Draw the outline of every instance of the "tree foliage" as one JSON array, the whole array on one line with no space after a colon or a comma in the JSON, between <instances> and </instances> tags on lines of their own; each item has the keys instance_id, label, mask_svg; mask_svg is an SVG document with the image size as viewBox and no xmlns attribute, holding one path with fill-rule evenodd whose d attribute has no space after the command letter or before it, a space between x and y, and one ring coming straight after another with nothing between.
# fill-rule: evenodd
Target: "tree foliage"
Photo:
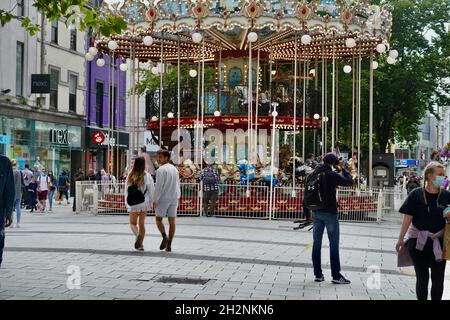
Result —
<instances>
[{"instance_id":1,"label":"tree foliage","mask_svg":"<svg viewBox=\"0 0 450 320\"><path fill-rule=\"evenodd\" d=\"M88 30L91 35L98 35L109 36L113 34L119 34L128 27L123 17L113 15L105 17L100 16L97 8L94 8L88 5L89 0L34 0L33 5L41 14L44 14L49 21L58 20L65 21L67 25L76 24L81 31ZM33 35L40 30L40 25L32 23L29 17L18 17L13 14L15 7L8 10L4 10L0 9L0 23L2 26L9 22L15 18L23 20L21 24L23 28Z\"/></svg>"},{"instance_id":2,"label":"tree foliage","mask_svg":"<svg viewBox=\"0 0 450 320\"><path fill-rule=\"evenodd\" d=\"M392 0L380 2L386 3L391 7L393 18L392 36L390 40L391 48L397 49L399 53L398 61L393 65L387 64L385 56L378 59L379 67L374 72L374 133L375 151L384 152L389 143L393 141L405 141L410 144L417 142L421 122L427 111L436 114L435 106L445 107L449 105L449 99L450 91L448 79L450 72L450 34L446 28L450 14L450 0ZM352 77L341 72L339 87L339 107L340 140L351 146L351 115ZM368 130L369 80L368 61L364 60L362 66L362 94L361 98L362 116L361 133L362 145L368 145Z\"/></svg>"}]
</instances>

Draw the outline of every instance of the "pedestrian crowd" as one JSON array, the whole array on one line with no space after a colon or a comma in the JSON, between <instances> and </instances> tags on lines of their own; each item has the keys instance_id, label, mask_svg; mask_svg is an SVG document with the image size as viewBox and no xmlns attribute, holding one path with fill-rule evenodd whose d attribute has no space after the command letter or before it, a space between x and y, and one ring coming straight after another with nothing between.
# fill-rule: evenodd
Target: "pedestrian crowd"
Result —
<instances>
[{"instance_id":1,"label":"pedestrian crowd","mask_svg":"<svg viewBox=\"0 0 450 320\"><path fill-rule=\"evenodd\" d=\"M444 165L438 162L431 162L425 167L422 184L419 177L413 175L401 183L408 185L408 195L399 211L404 216L395 250L398 254L398 266L412 265L415 270L417 300L428 300L429 284L431 279L431 300L442 300L444 285L446 260L450 258L450 250L444 246L444 238L450 239L450 197L449 184ZM125 179L124 201L129 213L129 222L136 250L143 251L146 232L145 220L149 211L155 211L155 223L162 238L158 249L171 252L175 233L177 212L180 196L180 173L170 159L172 154L167 150L159 150L156 154L156 159L159 166L157 170L148 164L149 157L139 156L135 158L129 172L121 177ZM348 284L352 283L341 273L339 249L340 245L339 209L336 197L336 191L339 186L348 187L354 185L353 167L345 164L343 159L334 153L328 153L314 164L314 170L306 176L303 203L306 219L313 227L312 265L316 283L325 281L321 260L322 239L326 228L329 241L331 282L335 284ZM67 171L63 171L57 179L51 170L35 167L31 170L28 164L22 172L18 168L17 162L0 155L0 265L4 246L5 228L14 224L19 228L22 207L28 208L31 212L47 210L47 203L51 212L54 200L60 201L64 198L69 203L70 180ZM215 166L208 165L197 175L203 186L203 212L205 216L214 215L215 206L219 195L220 174ZM91 169L85 176L80 168L74 176L75 181L86 181L116 182L116 178L104 170L96 173ZM169 227L167 232L163 218L167 218ZM13 210L17 214L13 220Z\"/></svg>"}]
</instances>

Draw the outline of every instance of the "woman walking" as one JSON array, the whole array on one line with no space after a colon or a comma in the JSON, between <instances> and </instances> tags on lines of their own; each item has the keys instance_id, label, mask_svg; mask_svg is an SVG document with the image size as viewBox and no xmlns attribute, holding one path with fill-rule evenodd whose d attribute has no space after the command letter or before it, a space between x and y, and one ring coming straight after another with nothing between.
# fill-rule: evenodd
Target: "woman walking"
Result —
<instances>
[{"instance_id":1,"label":"woman walking","mask_svg":"<svg viewBox=\"0 0 450 320\"><path fill-rule=\"evenodd\" d=\"M437 162L431 162L426 167L424 173L424 186L415 189L411 191L399 211L404 215L399 237L396 247L397 252L400 252L405 246L410 255L415 269L416 277L416 294L418 300L427 300L428 296L428 285L430 277L429 271L431 270L431 300L441 300L443 292L446 261L442 259L442 250L444 230L446 222L450 216L449 210L445 210L450 204L450 192L443 189L445 174L445 169L443 165ZM405 243L404 238L408 233L408 239Z\"/></svg>"},{"instance_id":2,"label":"woman walking","mask_svg":"<svg viewBox=\"0 0 450 320\"><path fill-rule=\"evenodd\" d=\"M145 158L139 157L134 160L133 167L126 180L125 185L125 203L130 214L130 226L132 231L136 238L134 247L138 250L144 250L143 242L145 235L145 220L147 213L150 209L153 200L154 190L154 184L153 179L149 173L145 171Z\"/></svg>"},{"instance_id":3,"label":"woman walking","mask_svg":"<svg viewBox=\"0 0 450 320\"><path fill-rule=\"evenodd\" d=\"M53 201L56 189L57 181L55 176L54 175L52 170L49 170L48 175L48 176L50 179L50 187L48 196L49 206L49 211L52 211Z\"/></svg>"}]
</instances>

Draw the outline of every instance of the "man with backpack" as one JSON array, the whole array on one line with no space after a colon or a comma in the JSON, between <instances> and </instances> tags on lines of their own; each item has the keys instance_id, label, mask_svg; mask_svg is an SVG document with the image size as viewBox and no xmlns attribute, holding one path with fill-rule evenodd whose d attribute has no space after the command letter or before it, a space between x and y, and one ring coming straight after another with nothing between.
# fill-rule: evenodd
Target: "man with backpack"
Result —
<instances>
[{"instance_id":1,"label":"man with backpack","mask_svg":"<svg viewBox=\"0 0 450 320\"><path fill-rule=\"evenodd\" d=\"M325 281L321 266L321 255L322 241L324 230L326 227L330 245L330 255L332 278L332 283L339 284L350 284L350 281L345 278L340 272L339 243L339 227L336 194L336 188L339 186L352 186L353 182L351 174L344 167L343 160L339 161L339 158L333 153L327 153L323 159L323 163L318 165L314 171L306 178L304 199L305 205L312 211L313 225L313 245L312 258L316 283ZM341 169L342 171L338 173L336 169Z\"/></svg>"},{"instance_id":2,"label":"man with backpack","mask_svg":"<svg viewBox=\"0 0 450 320\"><path fill-rule=\"evenodd\" d=\"M199 179L203 182L203 213L208 217L214 215L215 208L219 193L219 180L220 180L218 171L213 168L209 163L201 172L199 175ZM211 211L208 210L210 200L211 202Z\"/></svg>"}]
</instances>

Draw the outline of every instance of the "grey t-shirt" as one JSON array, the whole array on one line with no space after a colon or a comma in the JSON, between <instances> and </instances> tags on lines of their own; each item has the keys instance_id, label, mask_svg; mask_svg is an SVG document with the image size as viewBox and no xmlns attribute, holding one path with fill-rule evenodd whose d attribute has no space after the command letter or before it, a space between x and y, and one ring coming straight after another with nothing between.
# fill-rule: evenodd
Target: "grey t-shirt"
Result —
<instances>
[{"instance_id":1,"label":"grey t-shirt","mask_svg":"<svg viewBox=\"0 0 450 320\"><path fill-rule=\"evenodd\" d=\"M33 172L31 170L27 169L26 169L22 171L23 176L24 184L26 187L31 183L31 180L33 176Z\"/></svg>"}]
</instances>

